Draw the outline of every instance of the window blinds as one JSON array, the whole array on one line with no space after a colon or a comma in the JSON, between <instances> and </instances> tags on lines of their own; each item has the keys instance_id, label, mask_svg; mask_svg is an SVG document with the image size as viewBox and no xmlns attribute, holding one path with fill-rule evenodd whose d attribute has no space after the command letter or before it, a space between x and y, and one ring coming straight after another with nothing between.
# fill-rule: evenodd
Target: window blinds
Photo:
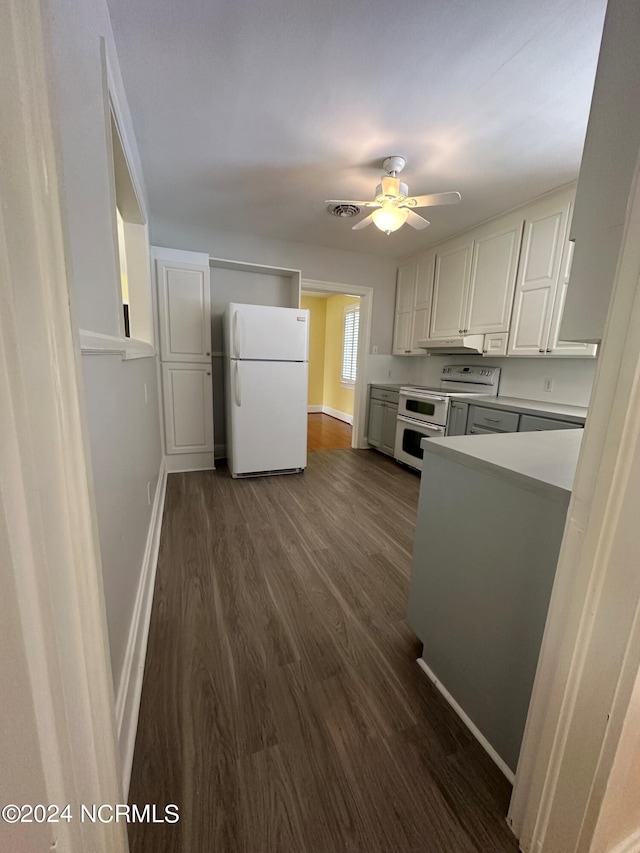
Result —
<instances>
[{"instance_id":1,"label":"window blinds","mask_svg":"<svg viewBox=\"0 0 640 853\"><path fill-rule=\"evenodd\" d=\"M344 323L344 335L342 365L342 373L341 378L342 382L354 383L356 379L357 359L359 324L359 306L356 305L345 308Z\"/></svg>"}]
</instances>

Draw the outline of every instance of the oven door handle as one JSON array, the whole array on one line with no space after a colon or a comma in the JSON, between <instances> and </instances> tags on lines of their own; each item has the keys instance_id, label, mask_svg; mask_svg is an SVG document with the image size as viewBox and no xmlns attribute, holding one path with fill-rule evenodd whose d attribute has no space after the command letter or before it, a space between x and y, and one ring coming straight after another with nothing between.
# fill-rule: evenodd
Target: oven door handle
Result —
<instances>
[{"instance_id":1,"label":"oven door handle","mask_svg":"<svg viewBox=\"0 0 640 853\"><path fill-rule=\"evenodd\" d=\"M430 424L420 420L408 417L402 415L398 415L397 420L398 422L424 430L428 430L431 432L435 432L444 435L446 430L446 428L442 426Z\"/></svg>"},{"instance_id":2,"label":"oven door handle","mask_svg":"<svg viewBox=\"0 0 640 853\"><path fill-rule=\"evenodd\" d=\"M424 400L439 402L446 402L448 398L446 397L434 394L427 394L425 393L421 394L409 392L405 392L401 391L399 395L405 399Z\"/></svg>"}]
</instances>

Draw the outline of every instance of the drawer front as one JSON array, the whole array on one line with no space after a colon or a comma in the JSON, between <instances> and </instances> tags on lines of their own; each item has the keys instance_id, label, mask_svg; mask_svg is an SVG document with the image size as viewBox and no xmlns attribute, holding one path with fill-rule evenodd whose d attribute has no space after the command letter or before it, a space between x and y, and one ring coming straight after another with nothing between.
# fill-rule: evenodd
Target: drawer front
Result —
<instances>
[{"instance_id":1,"label":"drawer front","mask_svg":"<svg viewBox=\"0 0 640 853\"><path fill-rule=\"evenodd\" d=\"M551 430L572 429L583 428L583 424L573 423L550 418L527 415L522 415L520 420L519 431L536 431Z\"/></svg>"},{"instance_id":2,"label":"drawer front","mask_svg":"<svg viewBox=\"0 0 640 853\"><path fill-rule=\"evenodd\" d=\"M371 399L383 401L398 405L399 401L399 392L372 386L370 395Z\"/></svg>"},{"instance_id":3,"label":"drawer front","mask_svg":"<svg viewBox=\"0 0 640 853\"><path fill-rule=\"evenodd\" d=\"M518 413L497 409L473 406L470 421L472 427L483 427L492 431L509 432L517 432L520 416Z\"/></svg>"},{"instance_id":4,"label":"drawer front","mask_svg":"<svg viewBox=\"0 0 640 853\"><path fill-rule=\"evenodd\" d=\"M467 433L470 435L483 435L500 434L493 430L481 427L472 426Z\"/></svg>"}]
</instances>

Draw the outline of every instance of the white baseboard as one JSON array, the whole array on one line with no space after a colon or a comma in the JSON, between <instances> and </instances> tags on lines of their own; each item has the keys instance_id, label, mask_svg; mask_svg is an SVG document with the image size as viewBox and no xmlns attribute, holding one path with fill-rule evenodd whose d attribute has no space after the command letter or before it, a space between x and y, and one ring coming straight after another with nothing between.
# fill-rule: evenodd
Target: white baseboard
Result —
<instances>
[{"instance_id":1,"label":"white baseboard","mask_svg":"<svg viewBox=\"0 0 640 853\"><path fill-rule=\"evenodd\" d=\"M145 660L155 581L167 479L166 465L164 459L160 467L151 516L142 566L125 655L121 677L116 699L116 717L121 758L123 792L126 800L128 794L137 728Z\"/></svg>"},{"instance_id":2,"label":"white baseboard","mask_svg":"<svg viewBox=\"0 0 640 853\"><path fill-rule=\"evenodd\" d=\"M638 853L640 850L640 829L638 829L622 841L611 850L610 853Z\"/></svg>"},{"instance_id":3,"label":"white baseboard","mask_svg":"<svg viewBox=\"0 0 640 853\"><path fill-rule=\"evenodd\" d=\"M338 419L351 425L353 424L353 415L336 410L326 406L322 406L322 412L334 418Z\"/></svg>"},{"instance_id":4,"label":"white baseboard","mask_svg":"<svg viewBox=\"0 0 640 853\"><path fill-rule=\"evenodd\" d=\"M417 663L450 705L508 780L512 784L514 783L515 775L479 730L461 707L441 683L433 672L422 658L418 658Z\"/></svg>"},{"instance_id":5,"label":"white baseboard","mask_svg":"<svg viewBox=\"0 0 640 853\"><path fill-rule=\"evenodd\" d=\"M308 405L307 410L308 408L308 413L320 413L324 410L323 409L322 405Z\"/></svg>"},{"instance_id":6,"label":"white baseboard","mask_svg":"<svg viewBox=\"0 0 640 853\"><path fill-rule=\"evenodd\" d=\"M174 473L208 470L215 470L214 452L201 453L167 454L164 458L167 473Z\"/></svg>"}]
</instances>

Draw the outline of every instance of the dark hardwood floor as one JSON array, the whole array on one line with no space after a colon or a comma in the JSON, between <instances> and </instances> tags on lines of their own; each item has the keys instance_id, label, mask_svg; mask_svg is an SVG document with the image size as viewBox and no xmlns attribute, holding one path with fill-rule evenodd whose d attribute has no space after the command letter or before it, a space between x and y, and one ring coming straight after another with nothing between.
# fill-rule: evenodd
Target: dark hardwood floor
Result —
<instances>
[{"instance_id":1,"label":"dark hardwood floor","mask_svg":"<svg viewBox=\"0 0 640 853\"><path fill-rule=\"evenodd\" d=\"M308 436L307 447L310 452L317 451L346 449L351 448L352 434L352 429L351 425L323 413L309 413L308 418Z\"/></svg>"},{"instance_id":2,"label":"dark hardwood floor","mask_svg":"<svg viewBox=\"0 0 640 853\"><path fill-rule=\"evenodd\" d=\"M130 824L131 853L454 853L518 851L504 820L511 787L414 662L421 647L404 623L419 478L374 451L341 450L310 454L305 474L233 481L226 471L170 474L130 795L131 803L178 804L181 820L174 824Z\"/></svg>"}]
</instances>

